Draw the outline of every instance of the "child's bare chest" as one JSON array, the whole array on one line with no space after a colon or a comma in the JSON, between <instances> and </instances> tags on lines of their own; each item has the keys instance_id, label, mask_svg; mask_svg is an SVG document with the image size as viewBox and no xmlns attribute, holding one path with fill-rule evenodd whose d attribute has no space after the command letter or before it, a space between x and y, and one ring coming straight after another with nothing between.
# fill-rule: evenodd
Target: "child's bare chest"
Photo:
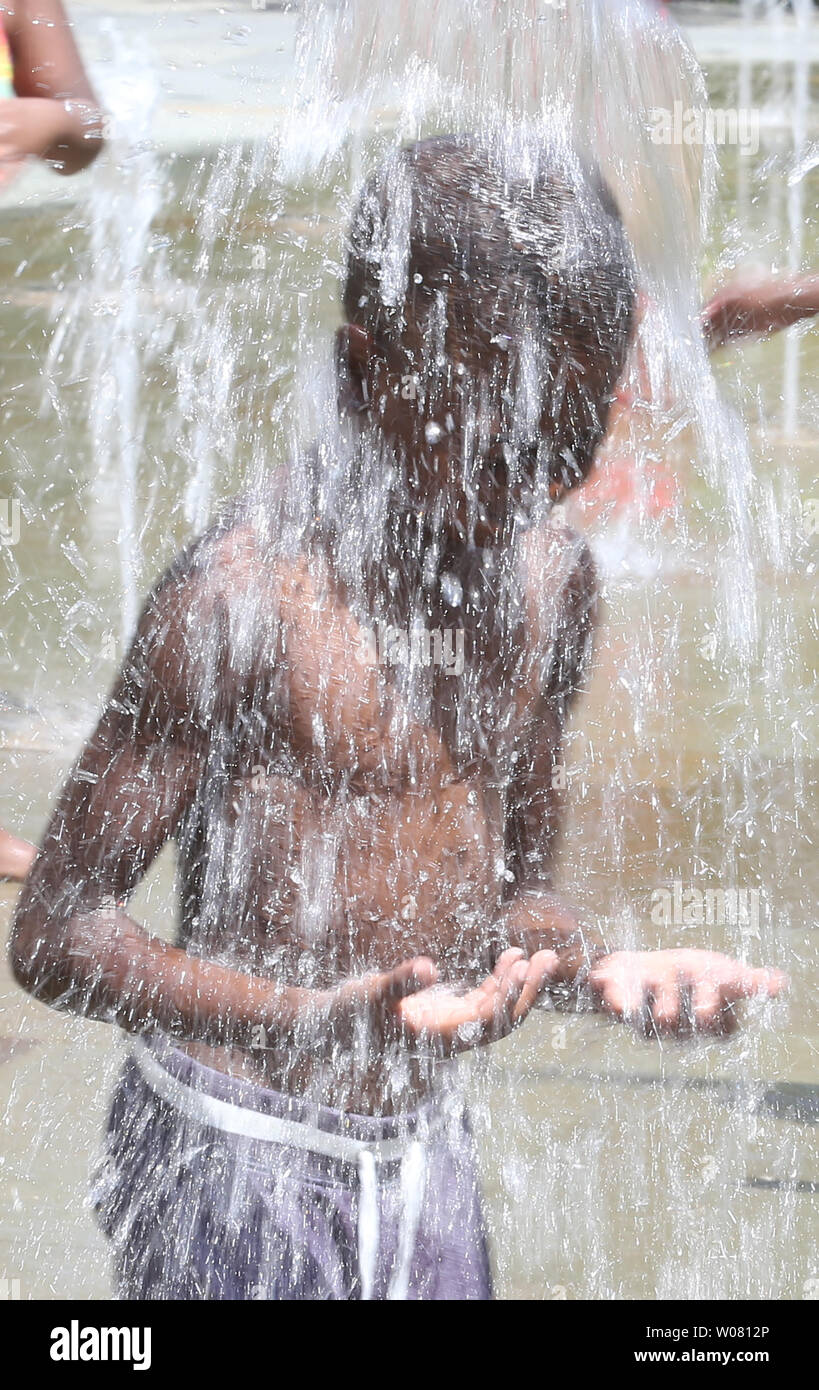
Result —
<instances>
[{"instance_id":1,"label":"child's bare chest","mask_svg":"<svg viewBox=\"0 0 819 1390\"><path fill-rule=\"evenodd\" d=\"M506 879L504 823L507 791L526 754L538 710L512 656L477 626L368 628L303 572L284 591L276 649L258 665L249 700L215 739L196 801L195 864L197 919L210 937L228 930L241 938L255 969L295 970L312 958L329 977L423 952L442 960L473 955L487 923L494 919Z\"/></svg>"},{"instance_id":2,"label":"child's bare chest","mask_svg":"<svg viewBox=\"0 0 819 1390\"><path fill-rule=\"evenodd\" d=\"M256 969L285 969L293 979L309 960L323 979L333 979L354 969L384 967L411 954L430 954L456 971L479 954L487 924L494 920L505 884L504 818L507 786L514 771L525 726L510 700L503 708L465 664L463 673L471 682L468 712L450 684L458 676L428 672L424 690L395 682L392 672L376 674L367 660L349 662L344 672L324 669L324 682L313 685L311 703L283 709L280 688L276 702L259 700L253 718L240 722L217 759L212 757L197 805L208 808L197 829L199 919L240 934ZM298 677L305 685L312 679L306 656Z\"/></svg>"}]
</instances>

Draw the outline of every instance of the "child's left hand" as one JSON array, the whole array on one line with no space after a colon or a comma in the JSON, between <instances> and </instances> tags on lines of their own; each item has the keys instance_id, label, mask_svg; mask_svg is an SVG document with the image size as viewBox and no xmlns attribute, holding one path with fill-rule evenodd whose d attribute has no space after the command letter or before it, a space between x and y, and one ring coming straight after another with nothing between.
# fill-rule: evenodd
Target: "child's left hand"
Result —
<instances>
[{"instance_id":1,"label":"child's left hand","mask_svg":"<svg viewBox=\"0 0 819 1390\"><path fill-rule=\"evenodd\" d=\"M625 1021L634 1023L644 1031L663 1034L728 1033L737 1025L733 1006L737 1001L756 995L775 997L788 982L782 971L753 968L721 953L696 949L669 949L656 951L620 951L601 958L590 971L589 983L602 1009Z\"/></svg>"}]
</instances>

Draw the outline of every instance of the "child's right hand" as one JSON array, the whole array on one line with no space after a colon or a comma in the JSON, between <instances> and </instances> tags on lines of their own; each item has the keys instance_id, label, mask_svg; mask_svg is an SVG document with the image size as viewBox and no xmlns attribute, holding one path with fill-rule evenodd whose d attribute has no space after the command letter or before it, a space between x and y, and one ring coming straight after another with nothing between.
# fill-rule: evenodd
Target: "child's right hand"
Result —
<instances>
[{"instance_id":1,"label":"child's right hand","mask_svg":"<svg viewBox=\"0 0 819 1390\"><path fill-rule=\"evenodd\" d=\"M521 1023L544 990L557 978L560 969L556 952L542 949L527 959L519 948L503 952L491 974L476 988L462 993L437 985L438 969L431 960L422 956L406 961L391 971L370 974L345 983L325 997L326 1017L336 1041L350 1041L363 1023L376 1047L401 1038L411 1046L416 1044L447 1056L501 1039Z\"/></svg>"},{"instance_id":2,"label":"child's right hand","mask_svg":"<svg viewBox=\"0 0 819 1390\"><path fill-rule=\"evenodd\" d=\"M409 996L426 990L436 983L439 974L433 962L424 956L403 961L391 971L369 973L344 982L333 990L320 994L320 1011L331 1032L333 1042L349 1044L363 1025L374 1041L385 1041L401 1032L397 1014L401 1002Z\"/></svg>"},{"instance_id":3,"label":"child's right hand","mask_svg":"<svg viewBox=\"0 0 819 1390\"><path fill-rule=\"evenodd\" d=\"M452 1056L459 1052L500 1040L521 1024L538 999L560 976L560 963L556 952L550 949L540 950L527 958L522 950L511 947L500 956L494 969L478 987L463 993L444 988L429 988L404 998L397 1009L405 1031L412 1040L444 1056Z\"/></svg>"}]
</instances>

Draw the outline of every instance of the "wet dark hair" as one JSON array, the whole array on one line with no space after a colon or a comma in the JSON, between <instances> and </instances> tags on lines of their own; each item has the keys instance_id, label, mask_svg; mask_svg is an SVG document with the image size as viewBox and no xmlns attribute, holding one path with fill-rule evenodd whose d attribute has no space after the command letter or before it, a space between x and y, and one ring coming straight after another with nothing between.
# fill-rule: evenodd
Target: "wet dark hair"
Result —
<instances>
[{"instance_id":1,"label":"wet dark hair","mask_svg":"<svg viewBox=\"0 0 819 1390\"><path fill-rule=\"evenodd\" d=\"M532 138L522 139L514 153L469 135L436 137L394 152L367 180L357 200L351 223L343 305L348 321L366 328L383 351L414 337L428 341L430 324L443 313L448 330L468 345L479 330L490 340L519 338L524 316L541 344L543 377L549 384L554 428L550 442L550 473L569 487L585 478L606 425L611 395L624 366L635 318L635 272L631 250L615 201L596 168L565 152L559 154Z\"/></svg>"}]
</instances>

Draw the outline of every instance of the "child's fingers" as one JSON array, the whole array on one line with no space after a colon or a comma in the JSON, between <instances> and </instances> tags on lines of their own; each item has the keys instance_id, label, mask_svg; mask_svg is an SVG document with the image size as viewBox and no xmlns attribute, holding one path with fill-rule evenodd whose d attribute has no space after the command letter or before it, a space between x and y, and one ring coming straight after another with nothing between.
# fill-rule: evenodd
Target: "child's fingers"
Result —
<instances>
[{"instance_id":1,"label":"child's fingers","mask_svg":"<svg viewBox=\"0 0 819 1390\"><path fill-rule=\"evenodd\" d=\"M553 950L542 950L535 953L529 961L519 963L526 966L521 991L513 1012L513 1024L522 1021L531 1009L544 989L555 979L559 968L559 958Z\"/></svg>"},{"instance_id":2,"label":"child's fingers","mask_svg":"<svg viewBox=\"0 0 819 1390\"><path fill-rule=\"evenodd\" d=\"M642 1016L644 1000L644 989L642 980L629 978L623 975L612 975L601 979L601 1000L605 1009L627 1020L636 1020Z\"/></svg>"},{"instance_id":3,"label":"child's fingers","mask_svg":"<svg viewBox=\"0 0 819 1390\"><path fill-rule=\"evenodd\" d=\"M491 974L484 983L483 988L488 988L491 994L493 984L497 986L504 980L512 967L518 963L525 961L525 952L520 948L507 948L499 957Z\"/></svg>"},{"instance_id":4,"label":"child's fingers","mask_svg":"<svg viewBox=\"0 0 819 1390\"><path fill-rule=\"evenodd\" d=\"M496 1040L507 1035L514 1025L514 1015L516 1006L521 994L526 973L526 961L513 961L499 982L494 998L487 1000L488 1040Z\"/></svg>"},{"instance_id":5,"label":"child's fingers","mask_svg":"<svg viewBox=\"0 0 819 1390\"><path fill-rule=\"evenodd\" d=\"M706 979L692 982L690 1010L692 1023L698 1031L708 1031L720 1022L726 1003L723 993L718 986Z\"/></svg>"},{"instance_id":6,"label":"child's fingers","mask_svg":"<svg viewBox=\"0 0 819 1390\"><path fill-rule=\"evenodd\" d=\"M652 1015L657 1031L661 1033L669 1031L676 1027L679 1019L680 1006L679 983L675 981L662 981L655 989L652 1004Z\"/></svg>"},{"instance_id":7,"label":"child's fingers","mask_svg":"<svg viewBox=\"0 0 819 1390\"><path fill-rule=\"evenodd\" d=\"M788 986L789 981L784 972L775 969L757 968L750 968L745 970L742 980L733 993L733 998L747 998L756 995L763 995L773 998L777 997L780 992Z\"/></svg>"},{"instance_id":8,"label":"child's fingers","mask_svg":"<svg viewBox=\"0 0 819 1390\"><path fill-rule=\"evenodd\" d=\"M437 969L432 960L426 957L418 957L403 962L392 970L367 977L370 984L371 998L386 1003L391 1003L430 987L436 982L438 975Z\"/></svg>"}]
</instances>

